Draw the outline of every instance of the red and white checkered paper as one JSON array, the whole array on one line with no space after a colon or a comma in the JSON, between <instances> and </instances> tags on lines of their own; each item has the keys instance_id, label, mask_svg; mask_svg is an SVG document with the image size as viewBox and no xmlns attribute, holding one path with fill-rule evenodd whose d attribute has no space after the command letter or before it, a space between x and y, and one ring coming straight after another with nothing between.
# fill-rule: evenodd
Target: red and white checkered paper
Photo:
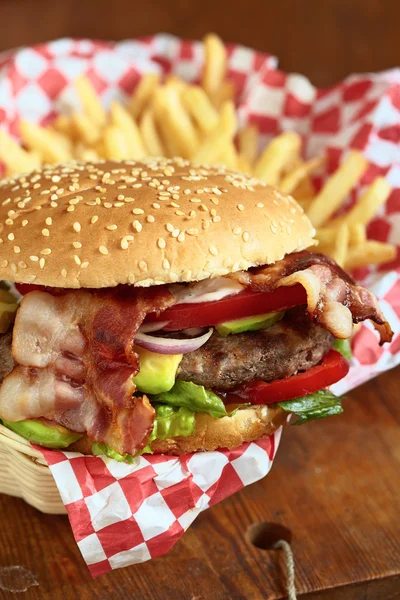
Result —
<instances>
[{"instance_id":1,"label":"red and white checkered paper","mask_svg":"<svg viewBox=\"0 0 400 600\"><path fill-rule=\"evenodd\" d=\"M268 438L233 450L187 455L183 457L149 456L138 458L135 465L122 464L104 457L85 457L76 453L42 450L52 472L69 515L75 538L94 577L112 569L144 561L167 552L201 511L267 474L271 467L281 434L280 430ZM262 133L262 145L279 132L293 129L303 136L306 157L324 151L329 155L326 170L317 181L318 186L336 168L346 151L354 147L364 152L371 164L366 174L349 199L349 206L357 200L363 190L378 174L386 176L393 187L393 192L378 216L368 227L369 238L400 244L400 70L376 74L354 75L330 89L318 91L304 76L279 72L274 57L232 44L229 49L229 76L238 86L238 108L241 124L256 123ZM199 79L203 62L203 45L166 35L117 43L66 39L23 49L0 56L0 125L17 137L20 117L44 124L48 122L60 111L80 108L71 82L84 72L93 82L105 105L115 98L124 100L133 90L144 72L175 73L192 82ZM380 348L377 342L377 335L369 323L363 325L353 341L354 360L348 376L334 388L340 394L400 363L400 251L395 262L380 269L360 270L355 275L376 294L395 334L392 344Z\"/></svg>"}]
</instances>

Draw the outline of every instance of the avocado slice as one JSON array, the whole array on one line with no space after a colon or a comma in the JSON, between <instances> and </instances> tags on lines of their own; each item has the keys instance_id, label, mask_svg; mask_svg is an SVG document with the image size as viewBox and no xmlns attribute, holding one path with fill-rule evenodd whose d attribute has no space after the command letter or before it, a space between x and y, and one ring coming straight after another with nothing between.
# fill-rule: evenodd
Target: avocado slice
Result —
<instances>
[{"instance_id":1,"label":"avocado slice","mask_svg":"<svg viewBox=\"0 0 400 600\"><path fill-rule=\"evenodd\" d=\"M134 351L139 355L140 372L132 379L139 391L150 394L157 394L168 391L174 386L176 373L179 365L182 359L183 354L171 355L166 355L152 352L143 348L135 346Z\"/></svg>"},{"instance_id":2,"label":"avocado slice","mask_svg":"<svg viewBox=\"0 0 400 600\"><path fill-rule=\"evenodd\" d=\"M271 313L229 321L216 325L216 329L219 334L225 337L231 334L235 334L249 331L253 331L270 327L282 318L285 312L273 312Z\"/></svg>"},{"instance_id":3,"label":"avocado slice","mask_svg":"<svg viewBox=\"0 0 400 600\"><path fill-rule=\"evenodd\" d=\"M41 446L49 448L66 448L74 442L83 437L83 434L73 432L59 425L41 421L42 420L27 420L15 422L10 422L2 420L4 426L26 439Z\"/></svg>"}]
</instances>

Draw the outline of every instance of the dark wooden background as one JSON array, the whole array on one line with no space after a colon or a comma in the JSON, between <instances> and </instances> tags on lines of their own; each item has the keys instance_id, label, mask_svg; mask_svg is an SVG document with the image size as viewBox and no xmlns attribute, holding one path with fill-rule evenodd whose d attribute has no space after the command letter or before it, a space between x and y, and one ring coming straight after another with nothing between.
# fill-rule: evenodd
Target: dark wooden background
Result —
<instances>
[{"instance_id":1,"label":"dark wooden background","mask_svg":"<svg viewBox=\"0 0 400 600\"><path fill-rule=\"evenodd\" d=\"M400 61L399 29L400 7L399 0L157 0L0 0L0 50L65 36L120 39L164 31L188 38L200 38L209 31L216 31L227 41L242 43L278 55L282 69L306 74L317 85L330 85L351 72L377 70L397 66Z\"/></svg>"},{"instance_id":2,"label":"dark wooden background","mask_svg":"<svg viewBox=\"0 0 400 600\"><path fill-rule=\"evenodd\" d=\"M169 555L152 562L117 571L93 581L83 563L65 517L44 516L18 500L0 496L0 598L83 600L135 598L146 600L272 600L285 598L282 555L276 551L256 549L244 536L250 524L265 521L284 525L292 532L299 596L312 600L394 600L400 597L400 405L398 401L399 370L385 374L349 395L344 416L286 431L273 471L264 479L201 515ZM199 38L212 29L227 41L238 42L278 55L282 69L304 73L318 86L332 85L351 72L385 69L400 64L400 1L394 0L251 0L220 2L216 0L52 0L0 0L0 50L69 35L119 40L164 30L188 38ZM24 594L12 594L2 589L2 567L19 564L35 575L39 584Z\"/></svg>"}]
</instances>

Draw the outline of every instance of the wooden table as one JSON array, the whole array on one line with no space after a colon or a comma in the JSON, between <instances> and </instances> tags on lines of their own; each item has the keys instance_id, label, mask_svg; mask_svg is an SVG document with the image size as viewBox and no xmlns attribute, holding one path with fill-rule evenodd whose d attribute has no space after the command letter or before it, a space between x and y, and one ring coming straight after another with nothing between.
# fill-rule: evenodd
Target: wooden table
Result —
<instances>
[{"instance_id":1,"label":"wooden table","mask_svg":"<svg viewBox=\"0 0 400 600\"><path fill-rule=\"evenodd\" d=\"M265 478L201 514L168 555L150 562L113 572L93 581L75 543L66 517L44 515L15 499L0 495L0 566L20 565L35 575L40 586L31 588L22 596L27 600L107 600L130 598L145 600L277 600L285 597L284 561L280 550L259 550L247 542L245 534L250 525L264 521L284 525L293 534L292 547L295 557L299 598L317 600L394 600L400 598L400 445L399 441L400 407L398 400L400 370L394 370L354 391L346 402L344 415L299 427L291 427L286 430L272 472ZM19 597L0 590L0 599Z\"/></svg>"},{"instance_id":2,"label":"wooden table","mask_svg":"<svg viewBox=\"0 0 400 600\"><path fill-rule=\"evenodd\" d=\"M393 600L400 597L400 405L398 399L399 369L370 382L350 395L344 416L286 430L272 473L262 481L246 489L199 516L187 533L168 555L148 563L114 572L93 581L81 558L66 517L44 516L20 501L0 495L0 587L3 566L20 565L34 574L39 584L23 594L24 599L84 600L134 598L142 600L243 600L276 599L285 597L282 555L276 550L259 550L246 541L245 532L251 524L265 521L285 525L292 533L300 598L354 600ZM164 30L188 38L198 38L213 29L226 40L240 42L277 55L283 69L307 74L316 85L331 85L353 71L387 69L399 63L398 37L400 4L397 0L325 0L262 2L251 0L232 2L164 0L75 0L51 2L47 0L0 0L0 50L68 35L120 39ZM23 597L0 589L0 598Z\"/></svg>"}]
</instances>

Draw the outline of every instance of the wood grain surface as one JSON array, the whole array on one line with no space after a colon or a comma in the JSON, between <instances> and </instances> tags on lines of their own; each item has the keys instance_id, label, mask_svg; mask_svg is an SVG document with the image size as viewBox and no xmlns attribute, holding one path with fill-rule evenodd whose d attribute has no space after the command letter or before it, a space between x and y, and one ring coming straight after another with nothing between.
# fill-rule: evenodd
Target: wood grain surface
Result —
<instances>
[{"instance_id":1,"label":"wood grain surface","mask_svg":"<svg viewBox=\"0 0 400 600\"><path fill-rule=\"evenodd\" d=\"M399 0L182 0L0 0L0 50L66 36L112 39L120 39L164 31L188 38L200 38L211 30L216 31L227 41L242 43L278 55L282 69L305 74L317 85L325 86L335 83L349 73L360 71L371 71L397 66L400 61L399 31L400 7Z\"/></svg>"},{"instance_id":2,"label":"wood grain surface","mask_svg":"<svg viewBox=\"0 0 400 600\"><path fill-rule=\"evenodd\" d=\"M257 549L246 540L245 533L251 524L265 521L284 525L292 532L299 594L303 600L394 600L400 597L400 405L398 398L400 371L392 371L354 391L345 405L345 415L302 427L287 428L271 475L200 515L190 529L166 557L111 573L92 581L75 543L66 517L44 516L19 500L0 495L0 598L83 600L135 598L142 600L277 600L285 597L283 557L279 551ZM276 2L265 0L228 1L154 0L0 0L0 50L69 35L119 40L164 30L188 38L199 38L212 29L228 41L239 42L278 55L282 69L303 73L319 86L331 85L351 72L384 69L400 64L399 34L400 4L397 0L280 0ZM4 567L19 565L33 573L39 585L20 595L5 591Z\"/></svg>"},{"instance_id":3,"label":"wood grain surface","mask_svg":"<svg viewBox=\"0 0 400 600\"><path fill-rule=\"evenodd\" d=\"M23 595L24 600L52 599L57 600L109 600L127 598L146 600L277 600L285 597L284 561L280 551L257 549L246 540L245 533L251 524L263 522L282 524L292 532L299 597L317 600L394 600L400 598L400 445L399 441L400 409L398 395L400 370L393 370L352 392L346 402L344 415L298 427L290 427L285 431L272 472L265 478L201 514L169 554L153 561L116 571L92 580L75 543L66 517L43 515L19 500L0 495L0 600L12 596L1 588L2 566L21 565L35 576L39 585L31 588Z\"/></svg>"}]
</instances>

